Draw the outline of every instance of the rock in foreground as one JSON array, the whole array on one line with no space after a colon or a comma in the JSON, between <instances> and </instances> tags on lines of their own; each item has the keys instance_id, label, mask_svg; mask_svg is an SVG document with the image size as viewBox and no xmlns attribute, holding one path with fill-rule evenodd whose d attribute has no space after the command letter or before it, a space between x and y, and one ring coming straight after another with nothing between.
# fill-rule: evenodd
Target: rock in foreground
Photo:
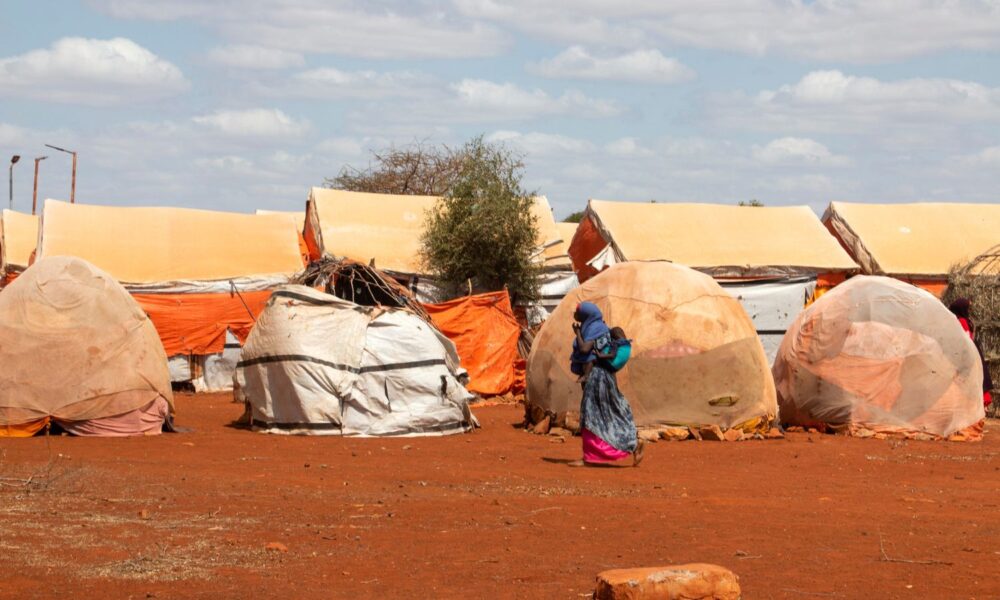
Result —
<instances>
[{"instance_id":1,"label":"rock in foreground","mask_svg":"<svg viewBox=\"0 0 1000 600\"><path fill-rule=\"evenodd\" d=\"M594 599L601 600L739 600L741 593L737 576L727 569L716 565L695 563L675 566L608 570L598 574Z\"/></svg>"}]
</instances>

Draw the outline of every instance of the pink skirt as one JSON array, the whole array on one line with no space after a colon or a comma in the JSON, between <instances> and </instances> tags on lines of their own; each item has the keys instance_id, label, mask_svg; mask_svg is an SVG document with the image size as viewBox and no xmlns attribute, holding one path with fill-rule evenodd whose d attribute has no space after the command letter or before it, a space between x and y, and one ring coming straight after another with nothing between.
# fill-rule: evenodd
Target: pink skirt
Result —
<instances>
[{"instance_id":1,"label":"pink skirt","mask_svg":"<svg viewBox=\"0 0 1000 600\"><path fill-rule=\"evenodd\" d=\"M586 463L604 463L616 461L629 457L631 453L616 449L599 437L584 427L581 432L583 449L583 458Z\"/></svg>"}]
</instances>

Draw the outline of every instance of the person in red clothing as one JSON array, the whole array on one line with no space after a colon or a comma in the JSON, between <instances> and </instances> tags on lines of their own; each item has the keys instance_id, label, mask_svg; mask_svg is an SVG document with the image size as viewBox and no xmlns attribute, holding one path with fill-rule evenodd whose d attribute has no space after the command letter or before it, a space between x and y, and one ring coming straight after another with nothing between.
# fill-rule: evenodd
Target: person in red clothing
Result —
<instances>
[{"instance_id":1,"label":"person in red clothing","mask_svg":"<svg viewBox=\"0 0 1000 600\"><path fill-rule=\"evenodd\" d=\"M971 317L971 302L966 298L959 298L952 302L949 308L953 314L957 317L964 331L968 333L975 345L982 361L983 371L983 396L984 406L989 406L992 401L991 394L992 382L988 367L984 359L982 350L979 344L975 338L975 327Z\"/></svg>"}]
</instances>

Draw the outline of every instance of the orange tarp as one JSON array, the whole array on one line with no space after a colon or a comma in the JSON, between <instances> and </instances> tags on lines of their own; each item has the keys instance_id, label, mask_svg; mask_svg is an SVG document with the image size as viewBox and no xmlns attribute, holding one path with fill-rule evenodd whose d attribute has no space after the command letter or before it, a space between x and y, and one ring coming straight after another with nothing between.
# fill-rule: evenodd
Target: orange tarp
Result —
<instances>
[{"instance_id":1,"label":"orange tarp","mask_svg":"<svg viewBox=\"0 0 1000 600\"><path fill-rule=\"evenodd\" d=\"M466 389L484 396L493 396L523 390L524 371L515 369L519 360L517 346L520 328L513 313L508 292L503 291L470 296L438 304L424 304L425 308L437 328L455 344L463 367L469 372L470 381Z\"/></svg>"},{"instance_id":2,"label":"orange tarp","mask_svg":"<svg viewBox=\"0 0 1000 600\"><path fill-rule=\"evenodd\" d=\"M185 293L181 294L133 294L134 298L148 315L155 326L168 356L184 354L204 355L222 352L225 346L226 330L230 330L243 344L256 321L249 313L238 295L226 293ZM269 290L262 291L242 292L242 297L255 317L259 316L271 294Z\"/></svg>"}]
</instances>

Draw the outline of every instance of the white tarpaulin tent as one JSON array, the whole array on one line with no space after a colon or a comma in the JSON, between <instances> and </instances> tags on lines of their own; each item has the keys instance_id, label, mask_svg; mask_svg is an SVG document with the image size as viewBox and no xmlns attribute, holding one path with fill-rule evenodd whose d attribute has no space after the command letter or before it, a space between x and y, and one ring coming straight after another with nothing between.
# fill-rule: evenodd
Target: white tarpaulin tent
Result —
<instances>
[{"instance_id":1,"label":"white tarpaulin tent","mask_svg":"<svg viewBox=\"0 0 1000 600\"><path fill-rule=\"evenodd\" d=\"M773 364L777 353L786 332L802 310L804 305L815 293L817 283L815 278L805 277L767 282L746 281L742 282L720 282L724 290L738 300L752 320L760 338L769 363Z\"/></svg>"},{"instance_id":2,"label":"white tarpaulin tent","mask_svg":"<svg viewBox=\"0 0 1000 600\"><path fill-rule=\"evenodd\" d=\"M469 431L477 424L467 404L473 397L458 379L463 375L454 345L429 324L409 311L361 306L304 286L293 285L275 291L244 346L234 380L237 399L249 404L253 429L271 433L327 435L384 436L442 435Z\"/></svg>"}]
</instances>

